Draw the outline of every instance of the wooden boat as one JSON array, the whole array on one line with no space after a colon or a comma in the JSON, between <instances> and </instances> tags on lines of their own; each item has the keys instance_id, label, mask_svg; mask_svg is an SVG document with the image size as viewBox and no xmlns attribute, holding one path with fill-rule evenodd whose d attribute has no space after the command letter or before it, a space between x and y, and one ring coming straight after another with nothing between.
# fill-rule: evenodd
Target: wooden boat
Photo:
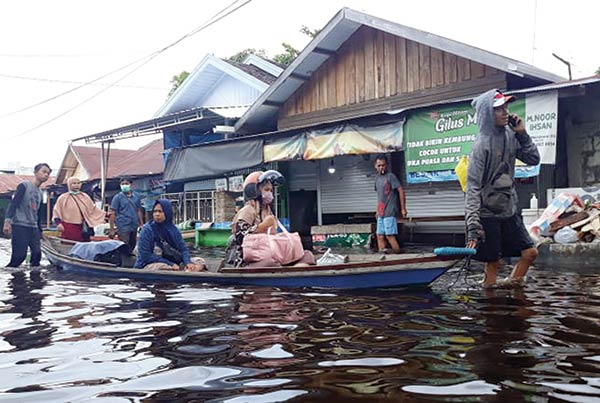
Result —
<instances>
[{"instance_id":1,"label":"wooden boat","mask_svg":"<svg viewBox=\"0 0 600 403\"><path fill-rule=\"evenodd\" d=\"M426 286L443 274L461 260L462 256L441 257L430 253L391 255L350 255L347 263L319 266L272 268L218 268L220 261L207 259L208 270L203 272L192 272L157 270L148 270L120 267L111 264L80 259L69 255L70 250L74 243L51 237L47 237L42 240L42 249L49 261L63 270L83 272L87 274L150 280L211 283L225 285L250 285L284 287L317 287L350 289L380 287L413 286Z\"/></svg>"}]
</instances>

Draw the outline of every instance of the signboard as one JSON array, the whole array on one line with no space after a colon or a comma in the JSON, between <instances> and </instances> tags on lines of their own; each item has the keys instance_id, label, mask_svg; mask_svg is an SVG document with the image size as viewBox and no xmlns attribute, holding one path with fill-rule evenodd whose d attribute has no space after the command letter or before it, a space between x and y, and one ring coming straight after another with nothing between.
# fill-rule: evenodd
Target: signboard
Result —
<instances>
[{"instance_id":1,"label":"signboard","mask_svg":"<svg viewBox=\"0 0 600 403\"><path fill-rule=\"evenodd\" d=\"M461 156L469 154L478 132L475 110L467 103L456 105L417 112L410 116L405 127L405 153L407 178L409 183L457 180L454 170ZM557 91L552 91L547 93L527 95L510 104L510 111L524 117L528 132L538 147L542 158L540 162L551 164L555 163L557 123ZM515 173L515 177L527 177L539 175L539 167L527 167L518 161Z\"/></svg>"},{"instance_id":2,"label":"signboard","mask_svg":"<svg viewBox=\"0 0 600 403\"><path fill-rule=\"evenodd\" d=\"M243 185L244 179L242 175L238 175L240 176L234 176L229 178L229 190L233 192L243 192Z\"/></svg>"},{"instance_id":3,"label":"signboard","mask_svg":"<svg viewBox=\"0 0 600 403\"><path fill-rule=\"evenodd\" d=\"M227 179L225 178L219 178L215 180L215 187L216 191L227 191Z\"/></svg>"},{"instance_id":4,"label":"signboard","mask_svg":"<svg viewBox=\"0 0 600 403\"><path fill-rule=\"evenodd\" d=\"M555 164L556 160L556 147L557 135L558 113L558 98L556 90L547 93L537 94L528 94L525 99L524 106L525 108L522 114L515 109L515 113L525 117L526 130L539 150L542 164ZM511 106L511 113L513 109Z\"/></svg>"}]
</instances>

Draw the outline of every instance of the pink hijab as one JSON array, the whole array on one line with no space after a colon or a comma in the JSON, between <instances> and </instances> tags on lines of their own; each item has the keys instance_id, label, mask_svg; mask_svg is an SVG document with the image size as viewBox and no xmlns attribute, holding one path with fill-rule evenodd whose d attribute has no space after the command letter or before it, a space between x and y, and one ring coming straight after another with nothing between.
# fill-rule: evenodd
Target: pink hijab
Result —
<instances>
[{"instance_id":1,"label":"pink hijab","mask_svg":"<svg viewBox=\"0 0 600 403\"><path fill-rule=\"evenodd\" d=\"M67 181L69 192L60 195L57 200L53 210L53 220L60 217L60 220L71 224L82 224L84 218L88 225L93 227L105 223L105 215L104 211L96 207L93 201L86 193L82 192L75 194L71 194L71 186L78 178L74 177L70 177Z\"/></svg>"}]
</instances>

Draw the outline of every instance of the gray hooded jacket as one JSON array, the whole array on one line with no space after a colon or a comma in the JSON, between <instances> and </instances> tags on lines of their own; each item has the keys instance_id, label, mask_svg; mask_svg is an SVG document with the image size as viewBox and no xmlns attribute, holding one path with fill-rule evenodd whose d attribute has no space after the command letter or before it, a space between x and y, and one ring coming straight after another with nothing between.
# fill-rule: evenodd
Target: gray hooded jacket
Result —
<instances>
[{"instance_id":1,"label":"gray hooded jacket","mask_svg":"<svg viewBox=\"0 0 600 403\"><path fill-rule=\"evenodd\" d=\"M514 167L516 158L529 165L537 165L540 161L540 157L537 147L527 133L516 134L509 126L499 127L495 125L495 116L493 106L494 96L497 90L493 89L484 93L473 100L472 105L476 111L479 134L473 145L469 159L465 210L468 235L469 240L478 238L477 234L482 228L480 217L487 217L508 218L516 213L517 205L517 196L513 183L510 200L505 213L495 214L483 205L482 193L486 187L490 185L499 166L504 160L508 165L510 178L514 177Z\"/></svg>"}]
</instances>

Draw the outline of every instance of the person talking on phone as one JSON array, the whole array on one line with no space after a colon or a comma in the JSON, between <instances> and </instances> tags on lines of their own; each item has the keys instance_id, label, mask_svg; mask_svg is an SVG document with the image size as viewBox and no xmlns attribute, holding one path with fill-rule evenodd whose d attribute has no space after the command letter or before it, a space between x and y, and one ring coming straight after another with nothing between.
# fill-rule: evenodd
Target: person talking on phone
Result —
<instances>
[{"instance_id":1,"label":"person talking on phone","mask_svg":"<svg viewBox=\"0 0 600 403\"><path fill-rule=\"evenodd\" d=\"M518 201L513 178L516 158L529 165L537 165L541 161L537 147L527 133L523 119L515 114L509 113L508 105L516 99L510 95L506 96L496 88L482 94L473 100L472 105L476 109L479 133L473 145L469 159L465 209L467 232L467 247L477 248L475 259L485 262L485 274L482 286L486 288L503 287L507 288L524 286L527 271L537 257L537 251L517 211ZM521 257L509 277L501 281L497 281L497 273L504 257Z\"/></svg>"}]
</instances>

